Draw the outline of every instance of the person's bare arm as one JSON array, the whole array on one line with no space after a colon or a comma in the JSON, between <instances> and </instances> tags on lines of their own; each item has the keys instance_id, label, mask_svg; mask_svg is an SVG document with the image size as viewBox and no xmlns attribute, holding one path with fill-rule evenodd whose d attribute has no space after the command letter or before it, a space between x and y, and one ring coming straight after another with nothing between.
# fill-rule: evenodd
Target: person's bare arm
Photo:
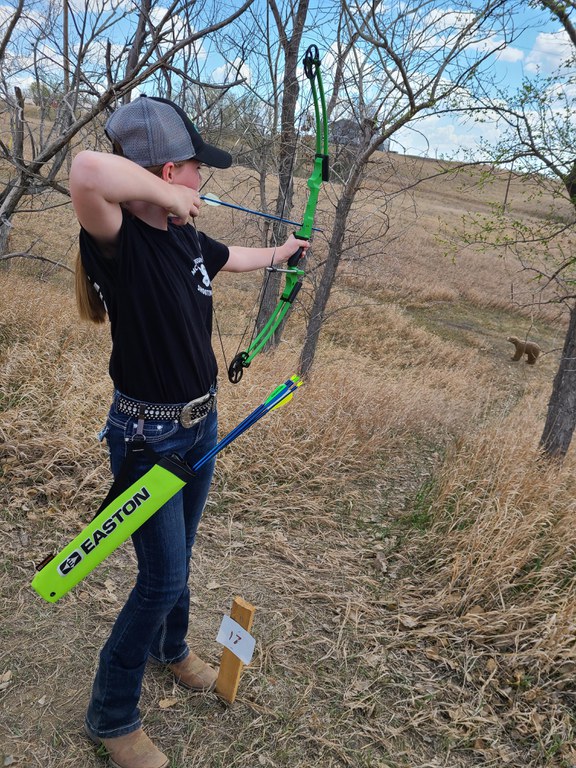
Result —
<instances>
[{"instance_id":1,"label":"person's bare arm","mask_svg":"<svg viewBox=\"0 0 576 768\"><path fill-rule=\"evenodd\" d=\"M140 201L157 206L174 216L173 221L178 224L185 224L190 217L198 215L199 196L196 191L180 185L167 182L127 159L117 155L83 150L73 160L70 176L70 189L73 205L79 222L94 238L103 243L112 243L116 238L122 223L121 203Z\"/></svg>"},{"instance_id":2,"label":"person's bare arm","mask_svg":"<svg viewBox=\"0 0 576 768\"><path fill-rule=\"evenodd\" d=\"M304 249L304 256L310 243L304 240L297 239L291 234L284 244L277 247L257 248L238 246L229 246L229 258L222 270L233 272L242 272L260 269L273 265L280 265L287 261L300 247Z\"/></svg>"}]
</instances>

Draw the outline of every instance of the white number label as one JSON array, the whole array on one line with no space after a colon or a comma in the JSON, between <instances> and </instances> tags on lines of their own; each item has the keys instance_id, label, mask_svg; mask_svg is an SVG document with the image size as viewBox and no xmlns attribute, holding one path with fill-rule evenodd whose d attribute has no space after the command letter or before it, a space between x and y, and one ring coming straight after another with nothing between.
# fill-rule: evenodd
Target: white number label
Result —
<instances>
[{"instance_id":1,"label":"white number label","mask_svg":"<svg viewBox=\"0 0 576 768\"><path fill-rule=\"evenodd\" d=\"M245 629L227 615L224 615L216 640L225 647L227 648L245 664L249 664L251 662L255 646L255 638Z\"/></svg>"}]
</instances>

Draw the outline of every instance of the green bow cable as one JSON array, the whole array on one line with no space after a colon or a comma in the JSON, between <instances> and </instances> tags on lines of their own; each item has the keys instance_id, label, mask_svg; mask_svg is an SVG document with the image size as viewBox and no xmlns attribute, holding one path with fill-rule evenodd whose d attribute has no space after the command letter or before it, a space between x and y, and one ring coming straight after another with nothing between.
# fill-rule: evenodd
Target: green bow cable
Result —
<instances>
[{"instance_id":1,"label":"green bow cable","mask_svg":"<svg viewBox=\"0 0 576 768\"><path fill-rule=\"evenodd\" d=\"M310 83L314 105L316 125L316 149L313 169L307 183L309 194L300 229L294 233L296 238L309 241L312 232L321 183L329 180L328 127L325 96L321 74L319 51L317 45L310 45L303 59L304 72ZM241 380L244 369L248 367L257 354L262 351L283 320L302 286L302 279L305 273L298 265L304 249L300 248L289 258L286 269L280 269L273 266L266 268L270 271L284 272L286 276L284 289L276 306L267 322L245 350L236 355L229 366L228 375L230 382L235 384Z\"/></svg>"}]
</instances>

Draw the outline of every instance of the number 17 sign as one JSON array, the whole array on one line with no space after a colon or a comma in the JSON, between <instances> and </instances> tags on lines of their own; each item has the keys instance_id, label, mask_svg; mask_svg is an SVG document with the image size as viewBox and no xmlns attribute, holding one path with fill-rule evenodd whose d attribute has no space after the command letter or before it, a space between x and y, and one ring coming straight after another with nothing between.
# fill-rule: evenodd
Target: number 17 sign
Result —
<instances>
[{"instance_id":1,"label":"number 17 sign","mask_svg":"<svg viewBox=\"0 0 576 768\"><path fill-rule=\"evenodd\" d=\"M255 638L245 629L228 615L224 615L216 640L230 651L245 664L249 664L251 662L255 646Z\"/></svg>"}]
</instances>

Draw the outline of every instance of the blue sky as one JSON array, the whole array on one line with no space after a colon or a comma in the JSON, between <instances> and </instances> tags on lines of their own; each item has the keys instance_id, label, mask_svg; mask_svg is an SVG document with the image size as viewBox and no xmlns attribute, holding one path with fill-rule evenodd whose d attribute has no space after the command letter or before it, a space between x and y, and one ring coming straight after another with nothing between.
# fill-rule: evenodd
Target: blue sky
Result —
<instances>
[{"instance_id":1,"label":"blue sky","mask_svg":"<svg viewBox=\"0 0 576 768\"><path fill-rule=\"evenodd\" d=\"M553 20L548 12L534 9L524 0L515 6L518 10L517 28L524 30L514 42L495 57L490 66L495 81L509 88L511 92L521 85L523 79L537 74L549 75L564 61L574 53L574 49L561 25ZM456 157L463 160L476 150L479 140L495 143L498 137L497 124L485 122L480 125L464 118L429 116L398 132L392 139L391 148L402 153L436 157ZM329 49L329 36L333 20L326 19L326 26L316 26L306 34L306 41L317 43L324 62L325 82L328 98L330 86L331 53ZM326 0L316 0L314 12L321 14L327 12ZM437 4L444 12L448 12L451 3L443 1ZM303 51L308 43L302 43ZM219 77L224 76L221 69ZM354 92L353 85L349 92Z\"/></svg>"},{"instance_id":2,"label":"blue sky","mask_svg":"<svg viewBox=\"0 0 576 768\"><path fill-rule=\"evenodd\" d=\"M518 7L524 8L519 20L526 28L523 34L508 48L499 54L493 65L494 77L513 89L521 83L523 77L533 75L538 71L545 75L550 73L574 51L564 31L558 23L552 21L549 14L531 9L527 1ZM406 128L393 136L391 148L399 152L434 157L463 157L466 152L474 150L480 138L494 142L498 136L497 125L486 123L479 125L463 119L429 116L421 120L411 128ZM314 11L327 23L318 25L308 32L308 37L317 43L329 70L329 51L324 49L329 43L322 39L329 34L334 20L334 4L325 0L316 0ZM206 64L204 75L211 75L217 82L227 78L223 75L222 59L213 58L214 47L205 39L198 43L199 62ZM11 6L2 5L0 0L0 23L12 14ZM23 85L31 79L24 69L19 78ZM265 26L266 10L264 4L259 19ZM49 53L56 68L59 57L57 53ZM120 34L123 25L117 24L114 29L116 34ZM449 0L444 0L441 4L445 11L449 6ZM329 77L324 80L329 88ZM307 46L303 43L302 50ZM106 0L99 1L106 4Z\"/></svg>"},{"instance_id":3,"label":"blue sky","mask_svg":"<svg viewBox=\"0 0 576 768\"><path fill-rule=\"evenodd\" d=\"M494 76L512 90L519 86L524 78L534 76L538 71L543 75L549 75L561 64L574 54L574 49L561 24L552 21L548 15L527 7L521 19L528 27L514 44L502 52L494 63ZM477 124L463 118L429 116L419 122L414 129L402 129L392 141L391 149L402 153L435 157L455 157L461 159L476 148L480 139L495 143L498 137L498 126L489 123Z\"/></svg>"}]
</instances>

